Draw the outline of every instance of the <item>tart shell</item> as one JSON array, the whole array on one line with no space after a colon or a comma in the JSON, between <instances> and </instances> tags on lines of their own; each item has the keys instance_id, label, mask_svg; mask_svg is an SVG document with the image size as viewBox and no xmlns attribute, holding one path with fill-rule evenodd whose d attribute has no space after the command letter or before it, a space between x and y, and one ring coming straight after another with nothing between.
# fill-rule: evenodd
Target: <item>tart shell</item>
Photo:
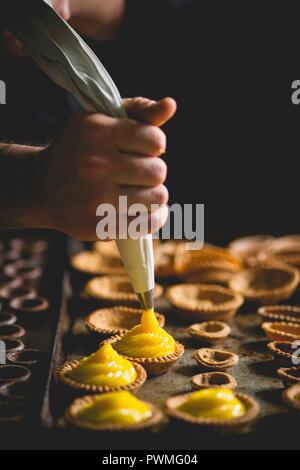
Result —
<instances>
[{"instance_id":1,"label":"tart shell","mask_svg":"<svg viewBox=\"0 0 300 470\"><path fill-rule=\"evenodd\" d=\"M184 353L184 347L180 342L175 341L175 349L174 353L168 355L155 358L140 358L132 357L120 354L124 358L130 361L141 365L146 371L148 375L153 376L158 376L163 374L167 372ZM107 342L113 345L116 342L120 340L122 336L114 336L101 343L101 345Z\"/></svg>"},{"instance_id":2,"label":"tart shell","mask_svg":"<svg viewBox=\"0 0 300 470\"><path fill-rule=\"evenodd\" d=\"M300 323L278 322L264 322L261 326L265 333L268 338L272 341L289 341L300 340Z\"/></svg>"},{"instance_id":3,"label":"tart shell","mask_svg":"<svg viewBox=\"0 0 300 470\"><path fill-rule=\"evenodd\" d=\"M192 325L187 328L187 331L190 336L204 343L209 344L214 344L221 340L225 339L229 335L231 331L230 327L226 323L218 321L207 321L209 322L197 323Z\"/></svg>"},{"instance_id":4,"label":"tart shell","mask_svg":"<svg viewBox=\"0 0 300 470\"><path fill-rule=\"evenodd\" d=\"M274 305L272 306L263 306L258 309L258 314L265 320L282 321L300 323L300 307L287 305Z\"/></svg>"},{"instance_id":5,"label":"tart shell","mask_svg":"<svg viewBox=\"0 0 300 470\"><path fill-rule=\"evenodd\" d=\"M133 292L131 284L127 275L118 275L112 276L94 277L86 284L84 292L87 296L89 298L97 299L106 305L110 305L114 306L116 304L132 307L140 306L136 294ZM156 299L162 295L163 289L159 284L155 284L154 298Z\"/></svg>"},{"instance_id":6,"label":"tart shell","mask_svg":"<svg viewBox=\"0 0 300 470\"><path fill-rule=\"evenodd\" d=\"M143 311L141 309L137 309L121 306L117 306L111 308L99 309L89 314L85 320L85 324L89 331L105 336L118 335L125 333L134 326L140 323L141 316ZM160 326L163 327L165 323L165 318L162 314L155 312L156 317Z\"/></svg>"},{"instance_id":7,"label":"tart shell","mask_svg":"<svg viewBox=\"0 0 300 470\"><path fill-rule=\"evenodd\" d=\"M86 384L78 382L69 377L68 378L68 374L78 366L79 362L78 360L65 362L58 370L57 375L58 379L65 385L70 388L79 393L88 394L99 394L111 392L116 391L127 390L125 391L135 392L143 385L147 378L147 374L144 368L140 364L134 363L133 364L137 374L137 376L134 382L126 385L114 387L105 386L101 386Z\"/></svg>"},{"instance_id":8,"label":"tart shell","mask_svg":"<svg viewBox=\"0 0 300 470\"><path fill-rule=\"evenodd\" d=\"M275 341L268 343L267 347L279 365L285 367L291 367L292 365L292 356L293 350L291 346L293 342L287 341Z\"/></svg>"},{"instance_id":9,"label":"tart shell","mask_svg":"<svg viewBox=\"0 0 300 470\"><path fill-rule=\"evenodd\" d=\"M191 382L192 388L198 390L206 388L228 388L233 390L238 386L236 379L231 375L225 372L207 372L205 373L197 374L191 378Z\"/></svg>"},{"instance_id":10,"label":"tart shell","mask_svg":"<svg viewBox=\"0 0 300 470\"><path fill-rule=\"evenodd\" d=\"M169 288L166 293L167 298L171 304L184 318L203 321L218 320L222 320L226 321L233 317L244 300L242 296L229 289L218 285L202 284L181 284L175 285Z\"/></svg>"},{"instance_id":11,"label":"tart shell","mask_svg":"<svg viewBox=\"0 0 300 470\"><path fill-rule=\"evenodd\" d=\"M261 235L247 236L234 240L228 245L228 249L237 256L241 258L246 262L248 258L255 257L261 251L267 247L274 238L273 236L265 234L267 235Z\"/></svg>"},{"instance_id":12,"label":"tart shell","mask_svg":"<svg viewBox=\"0 0 300 470\"><path fill-rule=\"evenodd\" d=\"M277 370L277 374L280 378L285 386L288 386L294 384L299 384L300 386L300 367L291 367L285 368L283 367Z\"/></svg>"},{"instance_id":13,"label":"tart shell","mask_svg":"<svg viewBox=\"0 0 300 470\"><path fill-rule=\"evenodd\" d=\"M281 263L260 263L248 269L231 277L228 283L230 288L244 296L246 300L253 301L262 304L272 304L284 299L288 299L294 292L298 286L300 277L298 269L292 267ZM257 286L253 287L253 283L257 283Z\"/></svg>"},{"instance_id":14,"label":"tart shell","mask_svg":"<svg viewBox=\"0 0 300 470\"><path fill-rule=\"evenodd\" d=\"M227 420L194 417L186 413L176 410L191 394L191 393L184 394L168 398L166 401L165 406L166 413L172 418L192 424L199 426L228 430L240 427L249 423L255 419L259 413L260 407L257 401L248 395L234 392L234 395L242 402L246 409L246 411L244 415L240 417Z\"/></svg>"},{"instance_id":15,"label":"tart shell","mask_svg":"<svg viewBox=\"0 0 300 470\"><path fill-rule=\"evenodd\" d=\"M116 275L125 273L125 269L120 258L107 255L99 252L93 251L81 251L76 254L71 258L70 262L71 266L74 270L91 276L95 276L101 274L105 275L112 274Z\"/></svg>"},{"instance_id":16,"label":"tart shell","mask_svg":"<svg viewBox=\"0 0 300 470\"><path fill-rule=\"evenodd\" d=\"M150 428L156 425L161 421L162 417L162 413L157 407L152 404L148 403L150 407L152 412L152 416L138 423L130 425L123 425L103 423L98 424L90 422L78 417L78 413L83 407L88 405L94 401L97 396L86 396L77 399L70 405L65 414L65 420L70 424L74 426L95 431L137 431L145 429Z\"/></svg>"},{"instance_id":17,"label":"tart shell","mask_svg":"<svg viewBox=\"0 0 300 470\"><path fill-rule=\"evenodd\" d=\"M236 354L225 350L202 348L194 352L193 357L201 368L213 371L225 371L230 368L235 366L239 361L239 356Z\"/></svg>"},{"instance_id":18,"label":"tart shell","mask_svg":"<svg viewBox=\"0 0 300 470\"><path fill-rule=\"evenodd\" d=\"M300 411L300 398L296 399L296 395L300 395L300 384L295 384L285 389L282 395L283 401L288 405L292 407L298 411Z\"/></svg>"}]
</instances>

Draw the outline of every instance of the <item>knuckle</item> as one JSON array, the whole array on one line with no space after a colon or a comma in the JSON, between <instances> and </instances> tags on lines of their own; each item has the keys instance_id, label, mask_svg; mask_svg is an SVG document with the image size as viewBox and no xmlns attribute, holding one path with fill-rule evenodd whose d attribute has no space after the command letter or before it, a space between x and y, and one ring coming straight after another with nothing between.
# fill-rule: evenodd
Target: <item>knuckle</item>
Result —
<instances>
[{"instance_id":1,"label":"knuckle","mask_svg":"<svg viewBox=\"0 0 300 470\"><path fill-rule=\"evenodd\" d=\"M111 137L113 119L103 115L96 113L92 114L85 114L80 124L81 126L81 130L87 135L97 135L97 138L101 139Z\"/></svg>"},{"instance_id":2,"label":"knuckle","mask_svg":"<svg viewBox=\"0 0 300 470\"><path fill-rule=\"evenodd\" d=\"M151 141L151 145L153 152L158 153L162 152L166 147L166 136L164 132L160 129L154 126L150 126L149 131L149 133Z\"/></svg>"},{"instance_id":3,"label":"knuckle","mask_svg":"<svg viewBox=\"0 0 300 470\"><path fill-rule=\"evenodd\" d=\"M167 173L167 166L164 161L158 158L155 158L155 162L154 160L152 164L152 169L153 179L155 184L159 184L163 183L166 179Z\"/></svg>"},{"instance_id":4,"label":"knuckle","mask_svg":"<svg viewBox=\"0 0 300 470\"><path fill-rule=\"evenodd\" d=\"M160 185L156 190L156 201L159 205L163 205L167 204L169 198L169 194L167 189L164 185Z\"/></svg>"}]
</instances>

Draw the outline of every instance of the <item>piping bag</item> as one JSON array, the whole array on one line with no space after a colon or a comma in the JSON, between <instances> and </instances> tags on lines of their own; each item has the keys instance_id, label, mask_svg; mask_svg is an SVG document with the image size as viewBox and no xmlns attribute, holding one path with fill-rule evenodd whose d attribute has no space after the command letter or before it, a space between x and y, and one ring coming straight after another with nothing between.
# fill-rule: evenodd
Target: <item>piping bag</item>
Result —
<instances>
[{"instance_id":1,"label":"piping bag","mask_svg":"<svg viewBox=\"0 0 300 470\"><path fill-rule=\"evenodd\" d=\"M91 112L98 112L115 117L127 117L119 91L106 70L98 58L84 41L67 22L65 22L45 0L10 1L8 20L9 27L19 39L37 64L56 83L70 92L84 110ZM154 276L154 263L152 235L147 235L137 239L118 239L116 243L134 290L143 309L153 308Z\"/></svg>"}]
</instances>

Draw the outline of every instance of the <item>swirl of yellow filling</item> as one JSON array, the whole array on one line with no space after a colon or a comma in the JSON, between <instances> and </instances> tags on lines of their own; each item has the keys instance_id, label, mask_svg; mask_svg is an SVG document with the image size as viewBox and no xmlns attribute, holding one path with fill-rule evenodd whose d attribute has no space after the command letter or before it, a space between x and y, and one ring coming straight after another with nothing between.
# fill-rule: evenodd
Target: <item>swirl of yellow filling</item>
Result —
<instances>
[{"instance_id":1,"label":"swirl of yellow filling","mask_svg":"<svg viewBox=\"0 0 300 470\"><path fill-rule=\"evenodd\" d=\"M177 409L190 415L196 417L227 420L239 417L245 414L245 408L243 404L234 394L230 389L215 388L211 389L207 388L207 389L200 390L191 394L184 403L180 405Z\"/></svg>"},{"instance_id":2,"label":"swirl of yellow filling","mask_svg":"<svg viewBox=\"0 0 300 470\"><path fill-rule=\"evenodd\" d=\"M119 391L115 392L111 392L97 396L94 401L80 410L79 414L80 418L91 422L102 423L131 424L137 423L148 418L152 415L152 411L149 405L133 396L132 394L126 391Z\"/></svg>"},{"instance_id":3,"label":"swirl of yellow filling","mask_svg":"<svg viewBox=\"0 0 300 470\"><path fill-rule=\"evenodd\" d=\"M121 354L131 357L142 358L154 358L168 355L173 353L175 349L175 341L164 329L159 326L157 319L152 308L143 312L140 324L134 327L122 337L119 341L114 344L114 348Z\"/></svg>"},{"instance_id":4,"label":"swirl of yellow filling","mask_svg":"<svg viewBox=\"0 0 300 470\"><path fill-rule=\"evenodd\" d=\"M80 383L92 385L113 387L127 385L134 382L137 376L136 371L132 363L122 357L114 350L110 344L106 343L100 349L90 356L83 359L79 362L78 366L71 371L68 375L70 378Z\"/></svg>"}]
</instances>

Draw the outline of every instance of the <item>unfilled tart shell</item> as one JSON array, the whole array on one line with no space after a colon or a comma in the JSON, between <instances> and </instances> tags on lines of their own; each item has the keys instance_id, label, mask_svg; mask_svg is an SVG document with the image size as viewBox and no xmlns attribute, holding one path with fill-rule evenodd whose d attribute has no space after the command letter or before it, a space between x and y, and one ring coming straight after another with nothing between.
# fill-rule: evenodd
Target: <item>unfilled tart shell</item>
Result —
<instances>
[{"instance_id":1,"label":"unfilled tart shell","mask_svg":"<svg viewBox=\"0 0 300 470\"><path fill-rule=\"evenodd\" d=\"M72 389L81 393L88 394L98 394L111 392L115 391L126 390L131 392L135 392L143 385L147 378L146 370L140 365L136 363L133 363L137 376L135 381L127 385L114 387L93 385L81 383L74 380L67 375L79 365L79 360L65 362L57 371L57 376L60 381L68 387Z\"/></svg>"},{"instance_id":2,"label":"unfilled tart shell","mask_svg":"<svg viewBox=\"0 0 300 470\"><path fill-rule=\"evenodd\" d=\"M300 339L300 323L278 322L264 322L261 326L265 333L268 338L272 341L292 341Z\"/></svg>"},{"instance_id":3,"label":"unfilled tart shell","mask_svg":"<svg viewBox=\"0 0 300 470\"><path fill-rule=\"evenodd\" d=\"M246 261L250 258L255 257L260 252L268 247L274 238L273 236L266 234L262 234L264 235L259 235L247 236L239 238L234 240L228 245L228 249L237 256Z\"/></svg>"},{"instance_id":4,"label":"unfilled tart shell","mask_svg":"<svg viewBox=\"0 0 300 470\"><path fill-rule=\"evenodd\" d=\"M239 356L232 352L224 350L219 349L201 348L194 352L193 357L201 368L213 371L225 371L230 368L236 365L239 361Z\"/></svg>"},{"instance_id":5,"label":"unfilled tart shell","mask_svg":"<svg viewBox=\"0 0 300 470\"><path fill-rule=\"evenodd\" d=\"M300 366L296 367L291 367L285 368L286 367L278 368L277 373L280 378L285 386L288 386L294 384L299 384L300 386Z\"/></svg>"},{"instance_id":6,"label":"unfilled tart shell","mask_svg":"<svg viewBox=\"0 0 300 470\"><path fill-rule=\"evenodd\" d=\"M140 323L141 318L143 311L139 309L132 308L121 306L99 309L91 313L86 317L85 322L86 327L92 332L102 335L121 335ZM154 312L160 326L163 327L165 323L165 317L161 313Z\"/></svg>"},{"instance_id":7,"label":"unfilled tart shell","mask_svg":"<svg viewBox=\"0 0 300 470\"><path fill-rule=\"evenodd\" d=\"M168 241L159 245L155 247L154 253L155 267L155 273L158 277L163 278L167 278L176 277L176 274L174 266L175 253L178 248L180 242L174 241Z\"/></svg>"},{"instance_id":8,"label":"unfilled tart shell","mask_svg":"<svg viewBox=\"0 0 300 470\"><path fill-rule=\"evenodd\" d=\"M178 410L178 407L182 405L189 397L192 393L188 393L168 398L165 403L165 408L167 415L175 419L200 426L209 427L216 429L224 429L228 430L240 427L249 423L255 419L259 413L260 407L257 401L248 395L234 392L234 395L242 402L245 407L246 411L244 415L240 417L226 420L208 418L194 417L184 412Z\"/></svg>"},{"instance_id":9,"label":"unfilled tart shell","mask_svg":"<svg viewBox=\"0 0 300 470\"><path fill-rule=\"evenodd\" d=\"M290 341L275 341L268 343L267 347L271 353L278 364L284 367L290 367L292 366L292 362L293 354L296 350L292 348L292 342Z\"/></svg>"},{"instance_id":10,"label":"unfilled tart shell","mask_svg":"<svg viewBox=\"0 0 300 470\"><path fill-rule=\"evenodd\" d=\"M261 304L271 304L290 297L298 286L299 282L299 270L287 265L277 263L275 264L261 264L234 275L230 279L228 283L230 288L244 296L248 300L257 302Z\"/></svg>"},{"instance_id":11,"label":"unfilled tart shell","mask_svg":"<svg viewBox=\"0 0 300 470\"><path fill-rule=\"evenodd\" d=\"M236 379L231 375L225 372L218 371L216 372L207 372L195 375L191 379L191 384L193 388L197 390L207 388L228 388L233 390L238 386Z\"/></svg>"},{"instance_id":12,"label":"unfilled tart shell","mask_svg":"<svg viewBox=\"0 0 300 470\"><path fill-rule=\"evenodd\" d=\"M129 425L120 424L112 423L113 424L105 423L93 423L82 418L78 414L84 407L92 403L96 399L97 395L93 396L85 396L81 398L76 399L70 406L67 410L65 414L65 418L66 422L74 426L85 429L96 431L138 431L144 429L150 428L156 425L161 421L162 417L162 413L157 407L150 403L148 403L152 411L152 415L147 419L135 424Z\"/></svg>"},{"instance_id":13,"label":"unfilled tart shell","mask_svg":"<svg viewBox=\"0 0 300 470\"><path fill-rule=\"evenodd\" d=\"M272 241L266 249L261 252L261 259L271 259L277 261L283 262L296 267L300 267L300 235L289 235L282 237L278 238Z\"/></svg>"},{"instance_id":14,"label":"unfilled tart shell","mask_svg":"<svg viewBox=\"0 0 300 470\"><path fill-rule=\"evenodd\" d=\"M120 258L119 250L118 249L115 241L113 240L111 241L102 242L104 241L98 241L93 244L93 250L102 255L108 256L112 258Z\"/></svg>"},{"instance_id":15,"label":"unfilled tart shell","mask_svg":"<svg viewBox=\"0 0 300 470\"><path fill-rule=\"evenodd\" d=\"M108 274L124 274L125 270L121 258L114 257L93 251L81 251L76 254L71 258L70 263L73 269L83 273L91 275Z\"/></svg>"},{"instance_id":16,"label":"unfilled tart shell","mask_svg":"<svg viewBox=\"0 0 300 470\"><path fill-rule=\"evenodd\" d=\"M100 299L104 303L110 305L118 303L118 304L127 306L140 306L137 297L132 288L132 286L127 275L117 275L115 276L106 276L93 278L86 284L84 292L88 297ZM154 298L156 299L162 295L163 289L159 284L155 284Z\"/></svg>"},{"instance_id":17,"label":"unfilled tart shell","mask_svg":"<svg viewBox=\"0 0 300 470\"><path fill-rule=\"evenodd\" d=\"M285 403L298 411L300 411L300 384L294 384L289 387L285 389L282 395L283 400Z\"/></svg>"},{"instance_id":18,"label":"unfilled tart shell","mask_svg":"<svg viewBox=\"0 0 300 470\"><path fill-rule=\"evenodd\" d=\"M179 284L171 287L166 291L166 296L169 301L183 317L189 320L211 321L212 320L228 320L234 316L238 309L243 303L243 297L231 290L218 285L200 284Z\"/></svg>"},{"instance_id":19,"label":"unfilled tart shell","mask_svg":"<svg viewBox=\"0 0 300 470\"><path fill-rule=\"evenodd\" d=\"M207 321L209 322L197 323L192 325L187 328L187 331L190 336L204 343L209 344L214 344L221 340L225 339L229 335L231 331L230 327L226 323L218 321Z\"/></svg>"},{"instance_id":20,"label":"unfilled tart shell","mask_svg":"<svg viewBox=\"0 0 300 470\"><path fill-rule=\"evenodd\" d=\"M155 358L142 358L132 357L121 354L120 355L124 358L132 362L140 364L146 371L148 376L158 376L163 374L167 372L180 358L184 352L184 347L180 342L175 341L175 352L166 356L162 356ZM114 336L104 341L101 345L107 342L113 345L115 343L120 340L122 336Z\"/></svg>"},{"instance_id":21,"label":"unfilled tart shell","mask_svg":"<svg viewBox=\"0 0 300 470\"><path fill-rule=\"evenodd\" d=\"M175 253L175 270L179 276L180 275L190 273L196 271L201 270L203 263L210 263L214 262L221 263L223 262L231 266L231 269L238 272L243 266L241 259L231 253L227 249L205 243L204 247L198 250L188 250L185 243L181 243Z\"/></svg>"},{"instance_id":22,"label":"unfilled tart shell","mask_svg":"<svg viewBox=\"0 0 300 470\"><path fill-rule=\"evenodd\" d=\"M201 265L201 271L200 269L194 272L188 273L181 276L184 281L190 283L200 283L221 284L226 286L230 278L233 274L237 272L236 269L232 269L232 265L224 261L218 262L211 261L213 262L203 262Z\"/></svg>"},{"instance_id":23,"label":"unfilled tart shell","mask_svg":"<svg viewBox=\"0 0 300 470\"><path fill-rule=\"evenodd\" d=\"M300 323L300 307L287 305L272 305L270 306L263 306L258 309L258 314L265 320L282 321Z\"/></svg>"}]
</instances>

